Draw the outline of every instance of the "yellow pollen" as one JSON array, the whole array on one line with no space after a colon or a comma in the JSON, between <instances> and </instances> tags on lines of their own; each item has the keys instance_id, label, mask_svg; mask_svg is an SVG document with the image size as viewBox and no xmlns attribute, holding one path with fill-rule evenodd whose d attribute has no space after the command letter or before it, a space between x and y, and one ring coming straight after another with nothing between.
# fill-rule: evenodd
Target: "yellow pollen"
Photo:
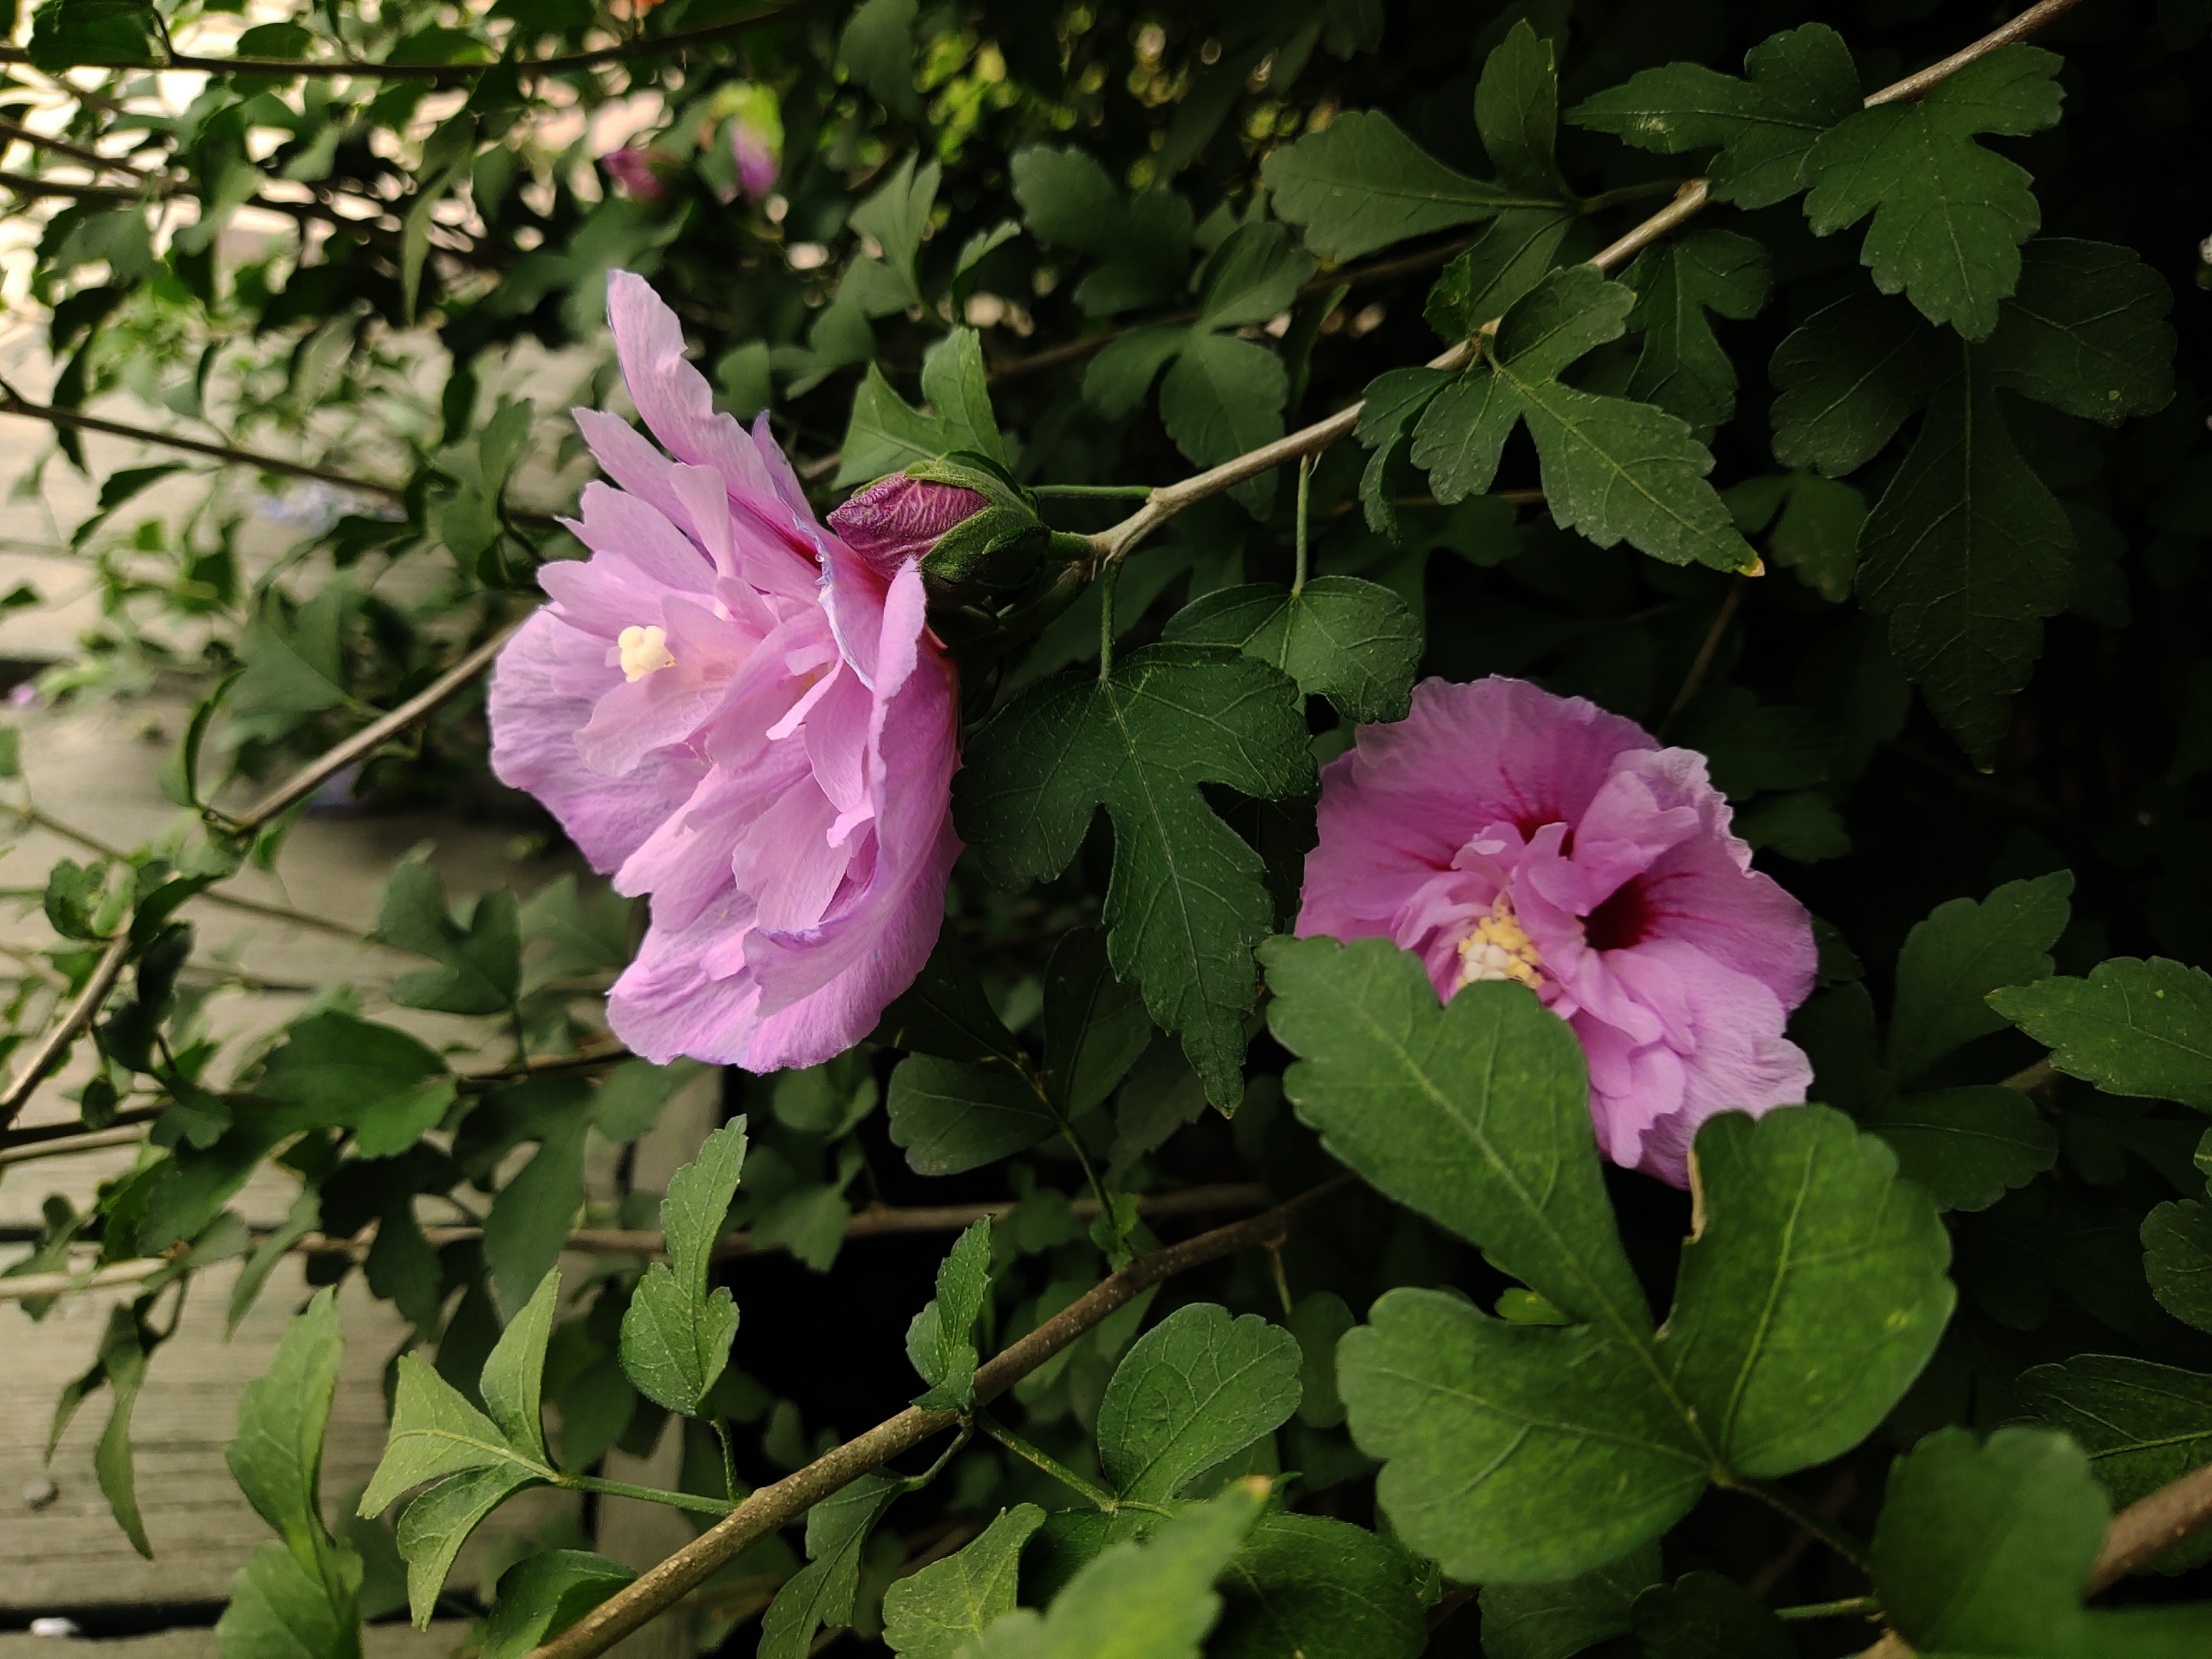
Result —
<instances>
[{"instance_id":1,"label":"yellow pollen","mask_svg":"<svg viewBox=\"0 0 2212 1659\"><path fill-rule=\"evenodd\" d=\"M1480 981L1512 980L1534 989L1540 986L1541 957L1535 945L1521 926L1510 899L1502 893L1494 901L1489 915L1479 920L1458 948L1462 964L1458 982L1460 987Z\"/></svg>"},{"instance_id":2,"label":"yellow pollen","mask_svg":"<svg viewBox=\"0 0 2212 1659\"><path fill-rule=\"evenodd\" d=\"M675 665L675 659L667 649L665 629L658 626L632 626L623 628L617 638L620 665L627 680L633 683L659 670Z\"/></svg>"}]
</instances>

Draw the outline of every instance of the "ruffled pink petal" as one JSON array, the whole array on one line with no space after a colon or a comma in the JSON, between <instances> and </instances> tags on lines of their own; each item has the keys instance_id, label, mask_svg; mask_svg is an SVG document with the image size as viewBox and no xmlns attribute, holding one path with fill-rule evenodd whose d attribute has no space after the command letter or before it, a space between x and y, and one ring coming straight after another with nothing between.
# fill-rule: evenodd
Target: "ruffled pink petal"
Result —
<instances>
[{"instance_id":1,"label":"ruffled pink petal","mask_svg":"<svg viewBox=\"0 0 2212 1659\"><path fill-rule=\"evenodd\" d=\"M655 754L619 780L596 775L585 766L576 750L575 733L587 720L599 694L621 682L620 672L604 665L604 641L572 626L548 610L528 618L501 653L489 696L493 772L503 782L539 798L596 870L617 870L690 795L706 768L690 755Z\"/></svg>"}]
</instances>

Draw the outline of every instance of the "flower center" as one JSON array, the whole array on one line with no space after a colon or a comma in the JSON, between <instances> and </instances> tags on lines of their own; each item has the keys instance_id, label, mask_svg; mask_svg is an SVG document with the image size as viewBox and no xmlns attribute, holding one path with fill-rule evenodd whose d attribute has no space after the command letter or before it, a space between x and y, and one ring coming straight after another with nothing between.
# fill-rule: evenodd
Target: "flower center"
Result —
<instances>
[{"instance_id":1,"label":"flower center","mask_svg":"<svg viewBox=\"0 0 2212 1659\"><path fill-rule=\"evenodd\" d=\"M617 640L620 664L627 681L633 683L657 671L675 665L675 659L667 649L665 629L659 626L632 626L623 629Z\"/></svg>"},{"instance_id":2,"label":"flower center","mask_svg":"<svg viewBox=\"0 0 2212 1659\"><path fill-rule=\"evenodd\" d=\"M1541 957L1535 945L1521 926L1510 899L1501 892L1494 901L1489 915L1479 920L1457 948L1462 964L1456 988L1480 981L1512 980L1534 989L1540 985Z\"/></svg>"}]
</instances>

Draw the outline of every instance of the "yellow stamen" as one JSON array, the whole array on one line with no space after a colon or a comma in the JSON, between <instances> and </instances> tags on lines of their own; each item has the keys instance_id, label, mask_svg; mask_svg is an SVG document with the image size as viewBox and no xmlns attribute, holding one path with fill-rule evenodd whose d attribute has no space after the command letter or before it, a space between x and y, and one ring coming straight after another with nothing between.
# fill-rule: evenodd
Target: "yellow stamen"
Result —
<instances>
[{"instance_id":1,"label":"yellow stamen","mask_svg":"<svg viewBox=\"0 0 2212 1659\"><path fill-rule=\"evenodd\" d=\"M1502 893L1494 901L1489 915L1479 920L1458 948L1462 964L1458 983L1461 987L1480 981L1512 980L1534 989L1540 986L1541 957L1535 945L1521 926L1510 899Z\"/></svg>"},{"instance_id":2,"label":"yellow stamen","mask_svg":"<svg viewBox=\"0 0 2212 1659\"><path fill-rule=\"evenodd\" d=\"M619 661L627 680L633 683L659 670L675 665L675 659L667 648L665 630L659 626L633 626L623 628L617 638Z\"/></svg>"}]
</instances>

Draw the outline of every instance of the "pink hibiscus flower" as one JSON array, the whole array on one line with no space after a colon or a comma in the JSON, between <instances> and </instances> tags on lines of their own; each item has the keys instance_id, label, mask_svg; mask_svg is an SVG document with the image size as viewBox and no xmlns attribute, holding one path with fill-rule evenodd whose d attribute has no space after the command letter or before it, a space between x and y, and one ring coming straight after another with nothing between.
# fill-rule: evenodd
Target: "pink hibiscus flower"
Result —
<instances>
[{"instance_id":1,"label":"pink hibiscus flower","mask_svg":"<svg viewBox=\"0 0 2212 1659\"><path fill-rule=\"evenodd\" d=\"M854 1045L916 976L939 933L946 878L959 847L950 821L950 781L957 764L956 674L925 622L923 584L915 562L878 572L816 523L791 467L761 420L751 432L713 410L705 379L685 361L678 321L638 276L612 273L608 308L620 362L637 410L672 460L614 414L579 409L574 417L614 485L589 484L574 530L592 556L540 571L550 603L527 621L501 655L489 697L495 774L543 801L620 893L651 895L651 924L636 958L611 990L608 1013L617 1036L655 1062L684 1054L760 1072L816 1064Z\"/></svg>"},{"instance_id":2,"label":"pink hibiscus flower","mask_svg":"<svg viewBox=\"0 0 2212 1659\"><path fill-rule=\"evenodd\" d=\"M1688 1150L1698 1125L1715 1113L1802 1102L1811 1076L1808 1059L1783 1036L1788 1014L1812 989L1816 955L1808 913L1768 877L1756 872L1698 753L1661 745L1636 723L1518 680L1494 677L1472 684L1423 682L1404 722L1360 727L1354 749L1323 769L1317 846L1307 860L1297 933L1347 939L1380 935L1420 956L1441 998L1476 980L1510 979L1528 986L1577 1031L1589 1060L1592 1112L1601 1151L1613 1161L1686 1186Z\"/></svg>"}]
</instances>

